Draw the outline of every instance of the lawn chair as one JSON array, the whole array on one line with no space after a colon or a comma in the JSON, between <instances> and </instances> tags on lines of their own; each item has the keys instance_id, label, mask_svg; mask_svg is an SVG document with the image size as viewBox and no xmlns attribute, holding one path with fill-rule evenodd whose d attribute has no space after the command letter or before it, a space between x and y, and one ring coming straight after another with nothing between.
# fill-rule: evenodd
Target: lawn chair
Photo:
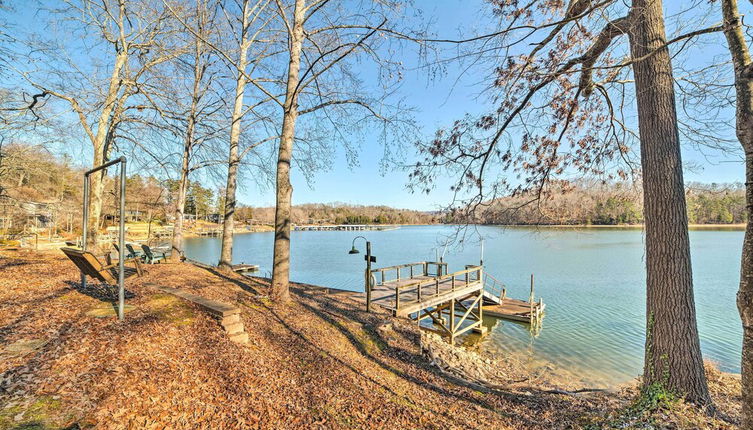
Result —
<instances>
[{"instance_id":1,"label":"lawn chair","mask_svg":"<svg viewBox=\"0 0 753 430\"><path fill-rule=\"evenodd\" d=\"M143 262L146 256L135 250L132 245L127 243L126 245L125 245L128 251L129 255L127 258L140 258Z\"/></svg>"},{"instance_id":2,"label":"lawn chair","mask_svg":"<svg viewBox=\"0 0 753 430\"><path fill-rule=\"evenodd\" d=\"M154 264L160 261L166 261L167 257L167 253L163 252L153 252L148 245L142 243L141 247L143 251L144 255L144 262L148 264Z\"/></svg>"},{"instance_id":3,"label":"lawn chair","mask_svg":"<svg viewBox=\"0 0 753 430\"><path fill-rule=\"evenodd\" d=\"M105 255L106 265L102 264L95 255L90 252L72 248L65 247L61 249L65 254L79 269L84 274L107 284L114 285L118 285L118 263L112 263L109 254ZM134 275L141 276L143 273L141 268L139 259L128 259L123 262L134 264L135 268L124 268L124 276L129 277Z\"/></svg>"},{"instance_id":4,"label":"lawn chair","mask_svg":"<svg viewBox=\"0 0 753 430\"><path fill-rule=\"evenodd\" d=\"M141 259L141 255L137 253L133 250L132 246L128 245L126 245L126 253L125 258L128 259ZM118 255L121 255L120 249L116 243L112 243L114 248L118 253Z\"/></svg>"}]
</instances>

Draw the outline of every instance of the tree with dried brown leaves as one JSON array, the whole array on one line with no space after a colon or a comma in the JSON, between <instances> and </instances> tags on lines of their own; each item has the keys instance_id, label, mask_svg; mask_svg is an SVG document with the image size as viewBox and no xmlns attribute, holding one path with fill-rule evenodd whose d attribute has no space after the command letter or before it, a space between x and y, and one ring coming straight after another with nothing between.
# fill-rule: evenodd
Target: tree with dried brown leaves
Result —
<instances>
[{"instance_id":1,"label":"tree with dried brown leaves","mask_svg":"<svg viewBox=\"0 0 753 430\"><path fill-rule=\"evenodd\" d=\"M613 0L535 1L524 5L515 1L495 0L490 2L500 21L500 30L481 36L444 43L469 44L475 61L494 68L490 93L496 109L478 117L469 116L440 131L432 140L418 145L424 157L411 174L414 190L430 190L439 176L450 173L454 179L452 209L470 219L501 196L526 197L520 205L532 204L554 192L565 191L574 179L595 176L608 180L641 175L645 206L647 291L647 334L643 386L650 389L658 387L681 394L691 401L705 406L711 403L705 378L696 323L679 135L669 46L721 30L720 26L701 28L666 39L661 1L633 0L629 6ZM636 98L639 131L632 130L625 118L634 92ZM631 146L640 142L640 169ZM619 42L626 39L630 42L627 48Z\"/></svg>"}]
</instances>

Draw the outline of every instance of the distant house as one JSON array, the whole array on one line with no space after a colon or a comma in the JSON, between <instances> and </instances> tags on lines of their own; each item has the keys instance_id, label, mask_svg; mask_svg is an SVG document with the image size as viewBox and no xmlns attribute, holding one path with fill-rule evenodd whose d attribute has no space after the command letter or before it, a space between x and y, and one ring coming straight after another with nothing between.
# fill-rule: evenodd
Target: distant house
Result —
<instances>
[{"instance_id":1,"label":"distant house","mask_svg":"<svg viewBox=\"0 0 753 430\"><path fill-rule=\"evenodd\" d=\"M45 229L54 225L53 215L56 210L56 203L34 202L23 202L5 197L0 200L0 230L6 231L15 229L19 231L22 230L33 231Z\"/></svg>"},{"instance_id":2,"label":"distant house","mask_svg":"<svg viewBox=\"0 0 753 430\"><path fill-rule=\"evenodd\" d=\"M146 211L140 210L126 209L124 212L126 222L149 222L149 213ZM109 213L104 215L104 219L111 222L115 222L118 221L119 211L116 210L115 214Z\"/></svg>"},{"instance_id":3,"label":"distant house","mask_svg":"<svg viewBox=\"0 0 753 430\"><path fill-rule=\"evenodd\" d=\"M209 222L215 223L219 223L223 217L218 213L214 213L201 215L185 213L184 212L183 217L184 221L192 221L203 220Z\"/></svg>"}]
</instances>

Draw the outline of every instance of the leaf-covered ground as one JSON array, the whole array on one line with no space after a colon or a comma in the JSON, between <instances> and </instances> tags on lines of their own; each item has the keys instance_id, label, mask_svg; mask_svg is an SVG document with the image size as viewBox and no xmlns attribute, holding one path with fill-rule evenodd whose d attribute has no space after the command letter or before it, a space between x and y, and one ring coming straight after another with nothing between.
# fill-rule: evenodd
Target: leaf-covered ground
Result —
<instances>
[{"instance_id":1,"label":"leaf-covered ground","mask_svg":"<svg viewBox=\"0 0 753 430\"><path fill-rule=\"evenodd\" d=\"M630 409L632 391L575 395L550 394L535 386L512 385L485 389L461 381L435 367L420 353L418 328L411 324L392 320L385 314L363 312L352 297L304 285L295 285L292 305L276 306L268 300L267 282L180 263L149 266L146 276L126 280L128 309L125 322L118 322L113 311L114 290L97 284L81 289L77 269L60 254L0 250L0 428L491 428L721 428L730 428L739 410L739 378L715 372L711 379L716 401L728 421L712 418L680 403L646 414ZM238 305L250 340L247 346L231 342L216 320L194 305L159 291L156 286L182 287L205 297Z\"/></svg>"}]
</instances>

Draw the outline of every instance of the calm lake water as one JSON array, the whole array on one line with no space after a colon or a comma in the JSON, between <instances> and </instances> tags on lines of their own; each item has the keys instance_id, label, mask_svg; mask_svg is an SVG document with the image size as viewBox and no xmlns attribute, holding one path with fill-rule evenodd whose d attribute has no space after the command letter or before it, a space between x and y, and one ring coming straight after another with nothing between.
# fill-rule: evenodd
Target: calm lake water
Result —
<instances>
[{"instance_id":1,"label":"calm lake water","mask_svg":"<svg viewBox=\"0 0 753 430\"><path fill-rule=\"evenodd\" d=\"M641 374L645 328L645 293L644 236L638 229L510 228L484 226L474 230L484 237L484 265L486 271L507 285L508 296L524 299L528 296L530 274L535 274L536 295L543 297L547 307L542 329L535 337L526 325L490 319L491 334L479 342L479 347L489 352L513 356L530 366L580 379L583 383L606 386L627 381ZM456 231L450 226L412 226L390 231L348 232L292 232L291 280L362 292L363 254L348 255L353 238L361 232L370 239L378 267L434 259L443 252L443 239ZM705 358L717 362L723 371L740 372L742 333L735 302L739 276L743 231L697 230L690 233L700 340ZM259 264L263 277L271 272L273 234L269 233L236 234L233 262ZM470 238L463 247L448 247L444 257L451 271L460 270L467 264L477 264L481 255L478 238ZM186 240L186 256L211 264L218 262L220 246L218 238L192 238ZM364 253L364 242L359 239L356 246Z\"/></svg>"}]
</instances>

